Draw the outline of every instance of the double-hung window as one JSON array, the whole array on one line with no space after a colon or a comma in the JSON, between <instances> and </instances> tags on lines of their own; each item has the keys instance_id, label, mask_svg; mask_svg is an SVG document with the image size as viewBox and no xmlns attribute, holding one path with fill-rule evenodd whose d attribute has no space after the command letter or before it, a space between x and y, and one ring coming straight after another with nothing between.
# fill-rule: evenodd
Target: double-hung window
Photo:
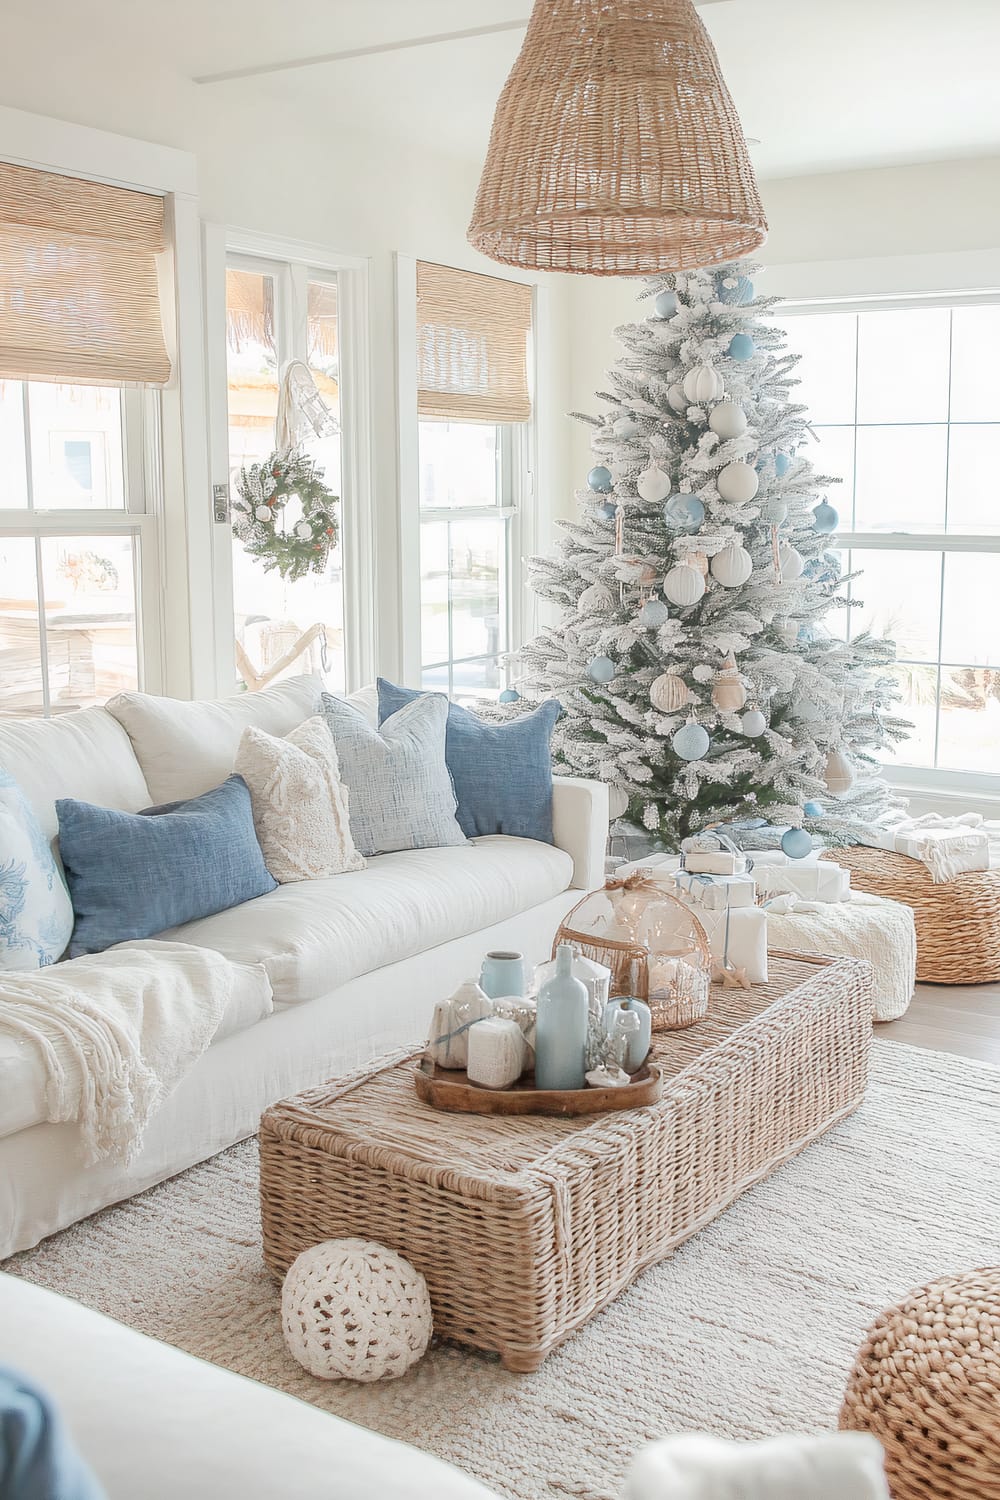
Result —
<instances>
[{"instance_id":1,"label":"double-hung window","mask_svg":"<svg viewBox=\"0 0 1000 1500\"><path fill-rule=\"evenodd\" d=\"M849 587L850 609L827 617L829 626L852 638L865 630L897 642L896 675L902 696L898 711L914 723L913 735L889 754L904 779L961 787L993 777L1000 788L1000 538L1000 382L995 355L1000 333L1000 297L926 298L912 303L786 308L790 348L803 356L793 397L806 406L817 440L807 455L820 471L841 479L828 496L839 513L843 570L862 574Z\"/></svg>"},{"instance_id":2,"label":"double-hung window","mask_svg":"<svg viewBox=\"0 0 1000 1500\"><path fill-rule=\"evenodd\" d=\"M533 290L527 285L424 262L417 262L417 384L420 545L420 683L457 699L495 697L506 682L505 656L520 643L522 519L530 481L531 396L529 382Z\"/></svg>"},{"instance_id":3,"label":"double-hung window","mask_svg":"<svg viewBox=\"0 0 1000 1500\"><path fill-rule=\"evenodd\" d=\"M158 286L159 258L165 248L163 198L0 161L0 717L52 715L104 701L120 689L160 686L159 596L157 517L159 490L159 387L171 374L161 323Z\"/></svg>"}]
</instances>

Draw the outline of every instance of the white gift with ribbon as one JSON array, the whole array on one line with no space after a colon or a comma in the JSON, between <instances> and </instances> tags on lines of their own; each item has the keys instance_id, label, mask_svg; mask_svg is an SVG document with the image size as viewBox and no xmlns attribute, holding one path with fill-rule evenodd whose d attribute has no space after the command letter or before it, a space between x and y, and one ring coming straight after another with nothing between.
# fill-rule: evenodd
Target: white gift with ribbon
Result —
<instances>
[{"instance_id":1,"label":"white gift with ribbon","mask_svg":"<svg viewBox=\"0 0 1000 1500\"><path fill-rule=\"evenodd\" d=\"M748 874L704 874L692 872L688 867L675 873L674 879L678 894L686 898L693 904L713 910L723 910L728 906L736 908L756 905L756 888L753 877Z\"/></svg>"},{"instance_id":2,"label":"white gift with ribbon","mask_svg":"<svg viewBox=\"0 0 1000 1500\"><path fill-rule=\"evenodd\" d=\"M757 906L712 910L700 905L697 909L698 919L707 934L712 957L725 967L745 970L751 984L767 982L768 974L767 957L767 914L763 907Z\"/></svg>"},{"instance_id":3,"label":"white gift with ribbon","mask_svg":"<svg viewBox=\"0 0 1000 1500\"><path fill-rule=\"evenodd\" d=\"M759 864L755 857L753 878L763 898L789 892L810 901L831 903L847 901L851 896L850 871L830 861L802 862L791 862L787 865Z\"/></svg>"}]
</instances>

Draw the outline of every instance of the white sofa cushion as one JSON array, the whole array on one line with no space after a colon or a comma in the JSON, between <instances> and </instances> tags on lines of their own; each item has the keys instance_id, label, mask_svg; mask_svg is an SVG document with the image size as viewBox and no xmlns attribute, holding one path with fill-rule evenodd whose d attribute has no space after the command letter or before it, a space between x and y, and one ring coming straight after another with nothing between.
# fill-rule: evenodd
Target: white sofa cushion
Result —
<instances>
[{"instance_id":1,"label":"white sofa cushion","mask_svg":"<svg viewBox=\"0 0 1000 1500\"><path fill-rule=\"evenodd\" d=\"M41 1384L55 1400L77 1444L112 1500L279 1500L491 1500L491 1492L466 1475L435 1458L146 1337L71 1300L17 1278L0 1273L0 1320L3 1359Z\"/></svg>"},{"instance_id":2,"label":"white sofa cushion","mask_svg":"<svg viewBox=\"0 0 1000 1500\"><path fill-rule=\"evenodd\" d=\"M146 779L152 802L159 804L192 798L222 783L231 772L243 730L250 725L282 737L317 711L322 682L317 676L301 676L283 681L256 693L248 692L218 701L187 701L136 693L123 693L108 701L107 710L126 730Z\"/></svg>"},{"instance_id":3,"label":"white sofa cushion","mask_svg":"<svg viewBox=\"0 0 1000 1500\"><path fill-rule=\"evenodd\" d=\"M45 1101L48 1074L38 1047L29 1040L0 1030L0 1139L48 1119ZM271 987L266 971L261 964L240 964L235 967L233 989L213 1039L213 1044L266 1018L273 1010ZM57 1055L61 1054L64 1043L55 1043Z\"/></svg>"},{"instance_id":4,"label":"white sofa cushion","mask_svg":"<svg viewBox=\"0 0 1000 1500\"><path fill-rule=\"evenodd\" d=\"M514 916L561 893L572 883L573 858L556 847L524 839L494 836L449 847L388 854L371 859L365 869L315 881L290 884L241 906L181 926L162 936L211 948L238 962L262 962L268 972L277 1005L306 1001L329 992L357 976Z\"/></svg>"},{"instance_id":5,"label":"white sofa cushion","mask_svg":"<svg viewBox=\"0 0 1000 1500\"><path fill-rule=\"evenodd\" d=\"M66 797L132 813L150 805L152 799L128 736L118 722L102 708L90 708L50 719L0 722L0 765L15 779L34 811L47 838L53 839L59 831L54 799Z\"/></svg>"}]
</instances>

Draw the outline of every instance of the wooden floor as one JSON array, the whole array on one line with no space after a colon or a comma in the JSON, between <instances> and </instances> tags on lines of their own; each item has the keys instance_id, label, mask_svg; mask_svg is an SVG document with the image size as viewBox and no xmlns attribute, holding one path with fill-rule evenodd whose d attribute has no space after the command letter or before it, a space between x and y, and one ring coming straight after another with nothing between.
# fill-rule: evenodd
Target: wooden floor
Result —
<instances>
[{"instance_id":1,"label":"wooden floor","mask_svg":"<svg viewBox=\"0 0 1000 1500\"><path fill-rule=\"evenodd\" d=\"M876 1036L918 1046L935 1049L1000 1065L1000 984L956 987L918 984L910 1008L904 1016L893 1022L876 1026Z\"/></svg>"}]
</instances>

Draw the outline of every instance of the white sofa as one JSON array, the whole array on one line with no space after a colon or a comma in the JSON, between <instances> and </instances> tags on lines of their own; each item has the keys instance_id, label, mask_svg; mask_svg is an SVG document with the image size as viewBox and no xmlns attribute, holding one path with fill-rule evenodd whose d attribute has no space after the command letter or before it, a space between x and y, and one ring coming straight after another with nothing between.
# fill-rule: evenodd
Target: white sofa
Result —
<instances>
[{"instance_id":1,"label":"white sofa","mask_svg":"<svg viewBox=\"0 0 1000 1500\"><path fill-rule=\"evenodd\" d=\"M557 925L582 891L601 885L608 822L607 787L593 782L556 778L554 805L555 845L505 837L483 838L455 847L378 856L362 871L313 882L286 885L252 902L172 930L169 937L214 949L258 975L262 964L273 990L273 1009L260 982L246 985L240 1004L230 1009L213 1044L180 1084L148 1128L140 1154L129 1167L111 1161L83 1167L77 1127L45 1123L43 1070L34 1049L0 1035L0 1259L111 1203L130 1196L256 1132L261 1111L277 1099L357 1066L382 1051L424 1037L432 1003L477 969L486 949L516 947L533 962L547 956ZM199 794L229 775L241 732L248 723L282 735L315 711L320 683L315 678L297 678L262 692L207 705L126 693L108 705L52 719L0 723L0 764L19 782L50 838L58 831L53 799L63 795L129 811ZM374 693L369 688L351 700L374 719Z\"/></svg>"},{"instance_id":2,"label":"white sofa","mask_svg":"<svg viewBox=\"0 0 1000 1500\"><path fill-rule=\"evenodd\" d=\"M492 1493L470 1477L427 1454L347 1422L289 1396L182 1353L40 1287L0 1273L0 1360L34 1379L55 1401L77 1445L111 1500L360 1500L491 1500Z\"/></svg>"}]
</instances>

